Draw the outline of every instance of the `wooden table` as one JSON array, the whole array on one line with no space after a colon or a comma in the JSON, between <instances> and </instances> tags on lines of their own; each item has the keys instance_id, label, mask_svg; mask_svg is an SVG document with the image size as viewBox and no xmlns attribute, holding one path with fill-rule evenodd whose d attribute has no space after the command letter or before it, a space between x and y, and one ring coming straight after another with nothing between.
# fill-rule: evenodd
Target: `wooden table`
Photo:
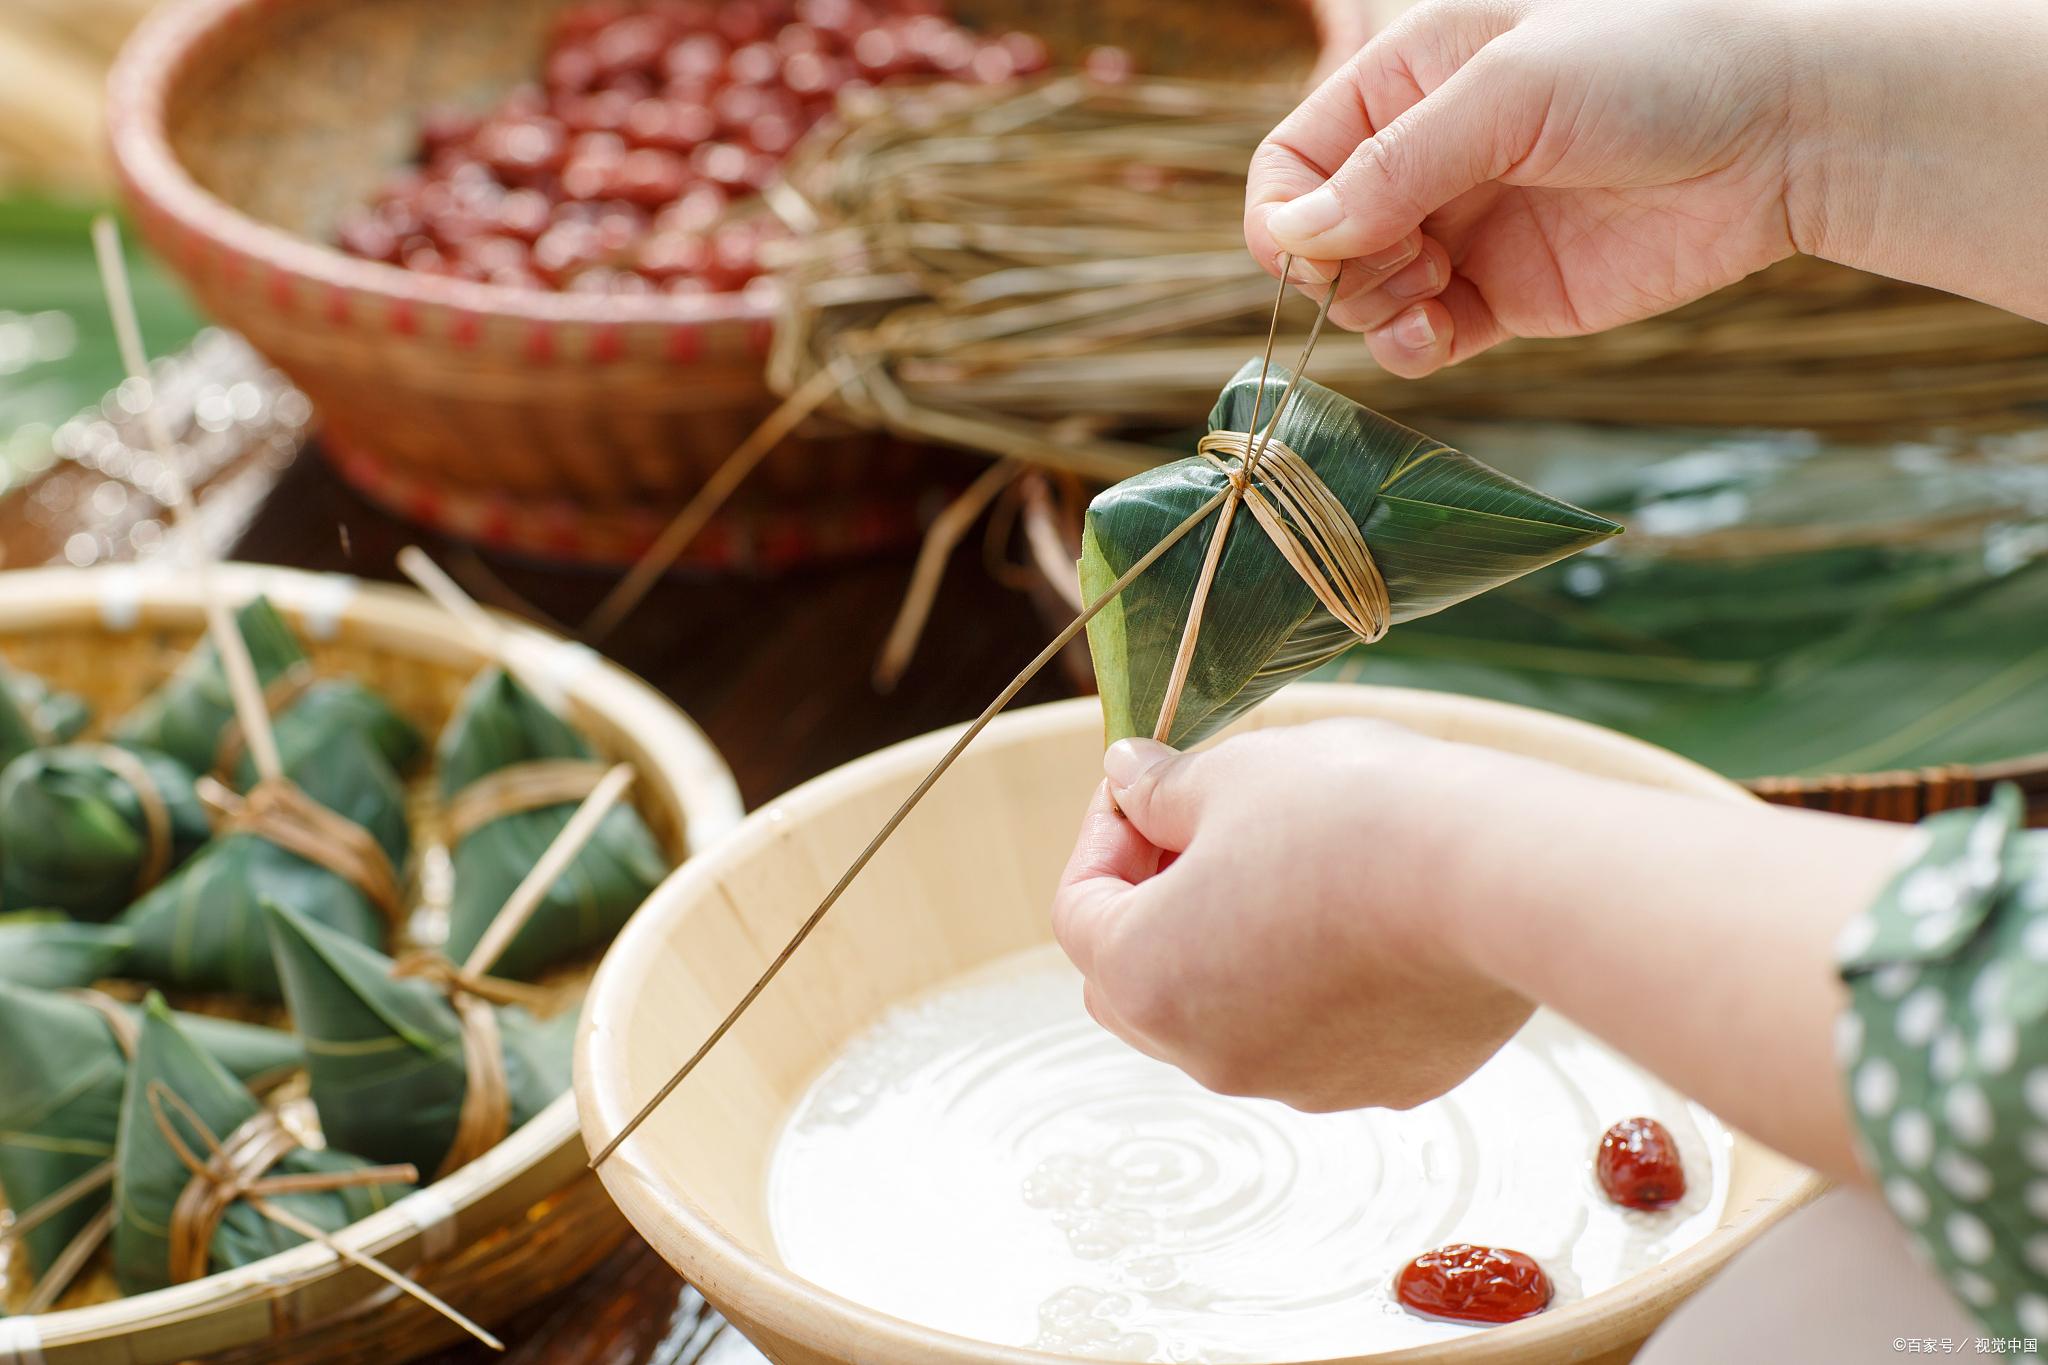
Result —
<instances>
[{"instance_id":1,"label":"wooden table","mask_svg":"<svg viewBox=\"0 0 2048 1365\"><path fill-rule=\"evenodd\" d=\"M877 695L868 677L907 579L908 559L850 565L771 580L709 579L664 582L605 649L608 654L670 696L705 730L731 766L750 808L817 774L890 743L973 717L1043 645L1047 632L1026 598L991 581L980 561L977 541L949 571L916 662L893 695ZM487 1360L533 1365L757 1365L762 1360L644 1245L633 1239L584 1281L499 1328L510 1348L504 1357L476 1348L433 1356L434 1365L478 1365ZM309 453L295 464L235 546L234 558L395 580L394 555L411 542L441 557L454 548L360 500ZM613 579L608 575L492 560L489 565L512 588L561 620L581 620ZM1022 693L1019 706L1068 694L1059 670L1051 668Z\"/></svg>"}]
</instances>

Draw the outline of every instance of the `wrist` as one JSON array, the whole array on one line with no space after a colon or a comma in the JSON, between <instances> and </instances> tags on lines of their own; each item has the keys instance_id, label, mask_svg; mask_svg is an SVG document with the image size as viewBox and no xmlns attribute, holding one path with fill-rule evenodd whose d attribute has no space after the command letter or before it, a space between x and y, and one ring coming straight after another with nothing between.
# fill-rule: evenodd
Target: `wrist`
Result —
<instances>
[{"instance_id":1,"label":"wrist","mask_svg":"<svg viewBox=\"0 0 2048 1365\"><path fill-rule=\"evenodd\" d=\"M2034 171L2048 135L2048 107L2038 100L2039 71L2048 60L2048 9L2033 0L1989 0L1964 8L1939 0L1902 0L1874 7L1863 0L1808 0L1784 9L1788 102L1785 195L1788 231L1799 251L1867 271L1976 298L2036 318L2048 318L2048 289L2032 266L2048 248L2048 181Z\"/></svg>"}]
</instances>

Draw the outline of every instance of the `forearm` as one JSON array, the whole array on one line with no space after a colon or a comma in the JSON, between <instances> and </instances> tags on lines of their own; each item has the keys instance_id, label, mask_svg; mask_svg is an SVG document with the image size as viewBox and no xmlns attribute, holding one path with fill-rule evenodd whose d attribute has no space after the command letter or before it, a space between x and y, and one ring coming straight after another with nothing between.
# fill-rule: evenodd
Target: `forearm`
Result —
<instances>
[{"instance_id":1,"label":"forearm","mask_svg":"<svg viewBox=\"0 0 2048 1365\"><path fill-rule=\"evenodd\" d=\"M2048 101L2042 98L2043 73L2048 71L2048 6L2037 0L1987 0L1963 6L1950 0L1901 0L1878 6L1863 0L1812 0L1785 9L1794 104L1787 172L1789 227L1801 250L1863 269L1948 290L2048 322L2048 280L2038 266L2048 255Z\"/></svg>"},{"instance_id":2,"label":"forearm","mask_svg":"<svg viewBox=\"0 0 2048 1365\"><path fill-rule=\"evenodd\" d=\"M1834 1176L1853 1174L1849 1126L1832 1050L1833 1025L1845 999L1834 972L1832 945L1842 926L1874 898L1912 833L1870 822L1675 796L1593 778L1549 774L1526 789L1545 793L1538 805L1516 798L1523 784L1500 782L1497 762L1478 768L1461 798L1488 833L1450 873L1448 893L1456 931L1474 965L1531 999L1571 1018L1759 1139Z\"/></svg>"}]
</instances>

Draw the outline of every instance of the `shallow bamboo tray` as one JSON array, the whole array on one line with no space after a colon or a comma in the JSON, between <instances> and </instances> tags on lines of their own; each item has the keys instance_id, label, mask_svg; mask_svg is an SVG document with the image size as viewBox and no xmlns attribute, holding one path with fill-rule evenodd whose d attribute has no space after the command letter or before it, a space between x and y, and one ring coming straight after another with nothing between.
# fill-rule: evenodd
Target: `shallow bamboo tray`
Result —
<instances>
[{"instance_id":1,"label":"shallow bamboo tray","mask_svg":"<svg viewBox=\"0 0 2048 1365\"><path fill-rule=\"evenodd\" d=\"M886 846L784 973L670 1102L600 1170L605 1186L651 1244L780 1365L1045 1365L1070 1358L979 1343L898 1320L819 1289L780 1266L766 1225L765 1168L779 1125L798 1096L840 1046L892 1004L966 969L1049 938L1047 907L1085 804L1100 777L1100 707L1086 699L1028 709L997 720ZM717 1021L853 855L958 732L913 739L827 774L752 816L730 840L670 878L612 948L591 988L577 1055L577 1093L588 1143L606 1142ZM1725 1225L1676 1258L1616 1289L1530 1320L1440 1345L1377 1355L1373 1361L1483 1365L1538 1361L1623 1362L1662 1318L1741 1247L1819 1190L1816 1176L1738 1136ZM1437 735L1543 757L1578 769L1721 800L1750 800L1738 787L1679 757L1613 733L1526 709L1443 695L1346 685L1296 684L1251 715L1250 725L1279 725L1339 714L1385 717Z\"/></svg>"},{"instance_id":2,"label":"shallow bamboo tray","mask_svg":"<svg viewBox=\"0 0 2048 1365\"><path fill-rule=\"evenodd\" d=\"M0 1318L0 1365L161 1365L190 1359L331 1365L407 1360L459 1336L452 1325L315 1245L306 1245L237 1270L149 1294L27 1318ZM485 1324L501 1320L595 1266L625 1231L596 1181L587 1178L572 1096L566 1094L486 1155L343 1234L348 1244L400 1268ZM201 602L189 573L148 567L25 570L0 574L0 658L91 699L100 720L117 715L162 678L203 629ZM672 858L700 853L736 825L743 808L731 773L699 729L647 686L588 650L522 625L510 628L513 663L560 688L570 714L599 749L638 768L633 798ZM377 689L431 737L485 658L440 610L416 592L282 569L230 564L216 571L231 601L262 591L295 627L322 676L352 676Z\"/></svg>"}]
</instances>

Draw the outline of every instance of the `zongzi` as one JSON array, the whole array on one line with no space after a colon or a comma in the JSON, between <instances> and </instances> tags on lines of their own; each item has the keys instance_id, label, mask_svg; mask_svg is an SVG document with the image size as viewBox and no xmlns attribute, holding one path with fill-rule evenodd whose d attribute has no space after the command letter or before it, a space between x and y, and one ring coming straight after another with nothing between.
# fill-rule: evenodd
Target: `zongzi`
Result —
<instances>
[{"instance_id":1,"label":"zongzi","mask_svg":"<svg viewBox=\"0 0 2048 1365\"><path fill-rule=\"evenodd\" d=\"M21 989L0 986L0 1098L0 1189L17 1218L60 1193L75 1188L114 1158L123 1094L141 1013L102 996ZM202 1016L179 1017L193 1044L227 1073L245 1080L280 1078L301 1062L298 1041L286 1032ZM104 1186L59 1207L22 1237L31 1267L39 1275L108 1203Z\"/></svg>"},{"instance_id":2,"label":"zongzi","mask_svg":"<svg viewBox=\"0 0 2048 1365\"><path fill-rule=\"evenodd\" d=\"M1110 740L1154 733L1163 710L1175 703L1163 740L1181 748L1203 739L1289 682L1391 625L1433 613L1595 544L1621 530L1616 523L1552 498L1283 368L1252 360L1228 383L1212 411L1202 453L1133 476L1098 495L1088 509L1079 569L1084 597L1092 602L1173 529L1230 486L1251 450L1259 453L1243 508L1229 524L1201 609L1190 659L1180 659L1218 514L1169 549L1093 619L1087 630Z\"/></svg>"},{"instance_id":3,"label":"zongzi","mask_svg":"<svg viewBox=\"0 0 2048 1365\"><path fill-rule=\"evenodd\" d=\"M403 787L367 737L352 732L335 735L324 748L303 755L287 771L292 783L260 784L241 807L230 813L220 835L126 912L120 921L134 932L133 971L150 980L191 989L239 991L262 998L276 998L278 983L260 910L265 900L294 906L302 913L366 943L382 942L387 922L399 913L399 875L410 848Z\"/></svg>"},{"instance_id":4,"label":"zongzi","mask_svg":"<svg viewBox=\"0 0 2048 1365\"><path fill-rule=\"evenodd\" d=\"M505 671L487 668L471 683L439 741L440 790L450 803L453 883L447 956L462 961L604 772L590 747L572 727ZM527 980L559 957L608 942L669 868L651 833L637 811L623 804L612 809L492 967L501 976Z\"/></svg>"},{"instance_id":5,"label":"zongzi","mask_svg":"<svg viewBox=\"0 0 2048 1365\"><path fill-rule=\"evenodd\" d=\"M570 1086L574 1012L543 1021L519 1006L495 1006L481 999L450 1000L458 991L428 979L395 975L396 963L384 955L280 907L270 906L268 926L288 1004L304 1039L313 1098L328 1140L371 1160L410 1163L424 1172L444 1172L479 1154L535 1115Z\"/></svg>"},{"instance_id":6,"label":"zongzi","mask_svg":"<svg viewBox=\"0 0 2048 1365\"><path fill-rule=\"evenodd\" d=\"M84 702L74 695L54 691L36 677L0 666L0 767L33 748L70 741L83 729L90 715Z\"/></svg>"},{"instance_id":7,"label":"zongzi","mask_svg":"<svg viewBox=\"0 0 2048 1365\"><path fill-rule=\"evenodd\" d=\"M194 791L194 776L170 756L109 745L65 745L26 752L0 772L0 907L58 909L85 920L109 920L188 858L212 835L207 815Z\"/></svg>"},{"instance_id":8,"label":"zongzi","mask_svg":"<svg viewBox=\"0 0 2048 1365\"><path fill-rule=\"evenodd\" d=\"M368 1169L359 1159L334 1149L312 1150L299 1145L232 1072L206 1051L188 1022L175 1019L159 995L152 995L144 1007L139 1040L120 1108L113 1241L115 1275L126 1292L139 1293L253 1262L303 1242L303 1237L267 1219L243 1199L228 1204L208 1226L179 1202L189 1184L203 1177L186 1164L189 1156L204 1162L219 1151L238 1178L254 1179L267 1174L348 1176ZM334 1232L389 1205L409 1187L380 1182L266 1197L322 1230Z\"/></svg>"},{"instance_id":9,"label":"zongzi","mask_svg":"<svg viewBox=\"0 0 2048 1365\"><path fill-rule=\"evenodd\" d=\"M57 911L35 910L0 914L0 983L54 990L82 987L123 972L134 938L124 926L75 922Z\"/></svg>"},{"instance_id":10,"label":"zongzi","mask_svg":"<svg viewBox=\"0 0 2048 1365\"><path fill-rule=\"evenodd\" d=\"M212 770L222 732L234 715L233 700L212 639L206 638L193 648L171 677L116 724L112 737L118 742L169 754L197 774ZM258 680L268 694L294 691L302 679L310 682L310 663L288 625L267 599L259 596L244 604L236 613L236 625L247 647ZM266 695L274 713L278 709L275 695Z\"/></svg>"}]
</instances>

